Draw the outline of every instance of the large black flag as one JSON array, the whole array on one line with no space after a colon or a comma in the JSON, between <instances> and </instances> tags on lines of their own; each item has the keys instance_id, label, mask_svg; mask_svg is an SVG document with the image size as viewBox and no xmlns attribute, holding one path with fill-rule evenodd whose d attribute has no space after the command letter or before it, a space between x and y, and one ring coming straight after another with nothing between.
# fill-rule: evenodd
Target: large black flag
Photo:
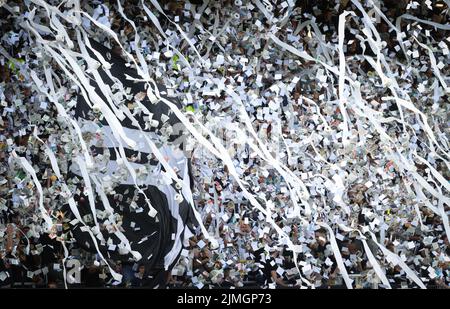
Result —
<instances>
[{"instance_id":1,"label":"large black flag","mask_svg":"<svg viewBox=\"0 0 450 309\"><path fill-rule=\"evenodd\" d=\"M149 120L145 113L137 113L133 116L138 121L140 129L126 116L121 123L128 137L133 139L140 145L135 149L125 148L125 155L136 168L143 167L153 171L147 180L139 184L144 196L131 181L123 180L114 187L114 192L108 195L109 204L119 216L123 233L129 241L132 250L140 253L141 257L138 262L146 267L146 286L163 286L168 271L175 265L185 241L193 232L196 224L191 205L185 194L181 203L179 197L192 188L192 182L190 161L180 149L163 145L159 148L169 161L171 168L175 166L179 177L186 183L186 174L188 186L181 188L173 183L165 186L156 185L153 181L158 172L165 172L164 168L152 155L142 138L144 133L151 138L159 134L163 126L179 127L179 122L175 115L170 113L169 109L163 102L151 103L146 96L141 102L152 115L153 126L146 126ZM105 134L107 142L100 145L94 143L88 144L93 157L108 157L106 167L101 176L113 176L117 167L117 143L110 135L110 128L107 121L95 113L86 102L83 96L78 96L75 116L79 122L83 133ZM126 77L138 78L137 72L126 64L119 54L92 40L91 46L100 53L112 66L110 70L111 75L119 80L132 96L146 93L145 83L131 80ZM131 252L121 252L120 247L121 240L106 229L101 231L106 243L100 244L100 250L105 257L118 260L132 260ZM77 225L71 230L78 244L86 250L95 252L95 246L90 236L82 230L82 225ZM94 216L87 197L81 191L76 197L81 216ZM75 163L71 167L71 176L79 179L80 188L83 189L84 182ZM173 144L184 132L178 129L166 139L167 144ZM114 82L101 67L99 73L104 83L112 86ZM101 212L106 209L98 195L95 200L95 209ZM153 217L149 215L149 207L145 201L145 195L158 213ZM93 79L91 84L102 99L107 103L97 83ZM166 86L157 85L162 96L166 93ZM91 52L92 59L97 57Z\"/></svg>"}]
</instances>

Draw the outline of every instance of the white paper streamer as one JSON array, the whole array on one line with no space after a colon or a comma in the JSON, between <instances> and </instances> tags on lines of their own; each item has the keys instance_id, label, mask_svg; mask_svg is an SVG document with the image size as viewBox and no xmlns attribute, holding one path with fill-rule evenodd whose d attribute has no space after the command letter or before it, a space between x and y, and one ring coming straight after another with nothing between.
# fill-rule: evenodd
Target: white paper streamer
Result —
<instances>
[{"instance_id":1,"label":"white paper streamer","mask_svg":"<svg viewBox=\"0 0 450 309\"><path fill-rule=\"evenodd\" d=\"M42 187L34 169L31 165L26 158L18 156L16 152L12 150L12 157L16 159L25 170L31 177L35 186L38 191L39 196L38 201L39 209L42 216L46 224L45 228L46 232L51 230L53 226L53 222L43 204L44 198Z\"/></svg>"}]
</instances>

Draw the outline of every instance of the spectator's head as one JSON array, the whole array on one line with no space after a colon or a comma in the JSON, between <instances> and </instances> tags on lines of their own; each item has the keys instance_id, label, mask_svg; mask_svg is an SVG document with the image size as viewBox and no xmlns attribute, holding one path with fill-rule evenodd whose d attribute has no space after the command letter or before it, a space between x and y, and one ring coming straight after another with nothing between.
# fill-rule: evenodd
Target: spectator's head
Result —
<instances>
[{"instance_id":1,"label":"spectator's head","mask_svg":"<svg viewBox=\"0 0 450 309\"><path fill-rule=\"evenodd\" d=\"M224 270L224 274L223 276L224 280L229 279L230 279L230 269L229 267L225 267Z\"/></svg>"},{"instance_id":2,"label":"spectator's head","mask_svg":"<svg viewBox=\"0 0 450 309\"><path fill-rule=\"evenodd\" d=\"M222 263L220 261L216 261L214 264L215 269L221 269L222 267Z\"/></svg>"},{"instance_id":3,"label":"spectator's head","mask_svg":"<svg viewBox=\"0 0 450 309\"><path fill-rule=\"evenodd\" d=\"M120 261L118 261L115 266L115 270L117 273L121 273L122 271L122 262Z\"/></svg>"},{"instance_id":4,"label":"spectator's head","mask_svg":"<svg viewBox=\"0 0 450 309\"><path fill-rule=\"evenodd\" d=\"M146 269L145 265L140 265L138 269L138 273L141 275L144 275L146 270Z\"/></svg>"},{"instance_id":5,"label":"spectator's head","mask_svg":"<svg viewBox=\"0 0 450 309\"><path fill-rule=\"evenodd\" d=\"M443 240L445 245L448 247L450 246L450 244L449 239L447 235L443 235L441 239Z\"/></svg>"}]
</instances>

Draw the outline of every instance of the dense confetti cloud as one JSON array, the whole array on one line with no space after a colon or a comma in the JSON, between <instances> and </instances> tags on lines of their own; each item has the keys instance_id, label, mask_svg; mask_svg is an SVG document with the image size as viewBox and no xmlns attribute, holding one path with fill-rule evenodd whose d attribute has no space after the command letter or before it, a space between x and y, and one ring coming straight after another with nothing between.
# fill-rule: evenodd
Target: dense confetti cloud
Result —
<instances>
[{"instance_id":1,"label":"dense confetti cloud","mask_svg":"<svg viewBox=\"0 0 450 309\"><path fill-rule=\"evenodd\" d=\"M449 211L450 203L449 160L449 1L292 1L247 0L225 1L52 1L0 1L1 26L0 69L1 128L0 223L0 284L16 284L16 274L24 269L26 280L40 286L76 286L82 280L67 269L75 265L85 277L110 286L194 286L198 288L255 285L272 288L283 286L313 288L342 285L348 288L377 287L383 288L449 286Z\"/></svg>"}]
</instances>

